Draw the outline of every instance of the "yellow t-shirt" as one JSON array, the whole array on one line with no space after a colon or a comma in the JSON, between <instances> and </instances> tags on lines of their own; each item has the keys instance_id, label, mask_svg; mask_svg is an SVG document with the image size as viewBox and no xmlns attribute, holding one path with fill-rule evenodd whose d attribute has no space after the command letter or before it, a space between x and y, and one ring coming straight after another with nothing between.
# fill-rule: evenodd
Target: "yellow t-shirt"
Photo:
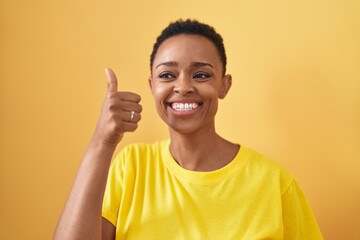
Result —
<instances>
[{"instance_id":1,"label":"yellow t-shirt","mask_svg":"<svg viewBox=\"0 0 360 240\"><path fill-rule=\"evenodd\" d=\"M323 239L311 210L303 194L291 175L276 163L248 148L242 146L237 155L229 164L222 168L211 172L198 172L187 170L178 165L171 155L169 149L170 139L152 144L133 144L126 147L119 153L113 163L109 173L107 185L103 203L103 217L110 221L116 228L116 239L162 239L204 239L208 240L213 239L243 239L247 240L266 239L316 240Z\"/></svg>"}]
</instances>

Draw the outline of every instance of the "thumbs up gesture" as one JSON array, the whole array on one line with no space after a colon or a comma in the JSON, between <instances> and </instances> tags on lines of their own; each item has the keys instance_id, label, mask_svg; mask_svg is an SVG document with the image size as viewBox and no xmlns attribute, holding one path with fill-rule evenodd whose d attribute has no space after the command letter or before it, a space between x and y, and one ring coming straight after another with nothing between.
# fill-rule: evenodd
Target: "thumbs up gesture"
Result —
<instances>
[{"instance_id":1,"label":"thumbs up gesture","mask_svg":"<svg viewBox=\"0 0 360 240\"><path fill-rule=\"evenodd\" d=\"M125 132L132 132L136 130L141 117L142 106L139 104L141 97L135 93L118 91L118 82L115 74L110 68L106 68L105 72L107 76L107 81L108 85L106 98L103 104L101 113L97 125L94 136L104 143L110 145L116 146L122 138Z\"/></svg>"}]
</instances>

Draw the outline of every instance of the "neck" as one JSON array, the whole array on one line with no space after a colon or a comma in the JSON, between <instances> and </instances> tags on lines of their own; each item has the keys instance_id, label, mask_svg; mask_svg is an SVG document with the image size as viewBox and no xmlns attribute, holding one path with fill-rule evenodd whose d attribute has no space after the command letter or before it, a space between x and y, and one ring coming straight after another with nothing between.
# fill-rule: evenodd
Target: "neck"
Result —
<instances>
[{"instance_id":1,"label":"neck","mask_svg":"<svg viewBox=\"0 0 360 240\"><path fill-rule=\"evenodd\" d=\"M201 133L185 134L180 133L170 128L171 145L170 143L170 152L179 165L188 170L201 171L212 171L221 168L230 162L235 156L238 150L238 146L227 141L222 138L215 132L215 128L203 130Z\"/></svg>"}]
</instances>

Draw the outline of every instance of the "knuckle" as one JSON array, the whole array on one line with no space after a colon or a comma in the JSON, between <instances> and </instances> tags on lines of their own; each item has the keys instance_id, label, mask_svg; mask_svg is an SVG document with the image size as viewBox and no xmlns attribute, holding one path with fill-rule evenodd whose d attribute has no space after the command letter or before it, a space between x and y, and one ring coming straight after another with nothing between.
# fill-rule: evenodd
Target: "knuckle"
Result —
<instances>
[{"instance_id":1,"label":"knuckle","mask_svg":"<svg viewBox=\"0 0 360 240\"><path fill-rule=\"evenodd\" d=\"M110 132L121 133L123 128L122 124L121 123L118 119L118 117L114 114L110 114L108 117L107 121L107 125L110 131Z\"/></svg>"},{"instance_id":2,"label":"knuckle","mask_svg":"<svg viewBox=\"0 0 360 240\"><path fill-rule=\"evenodd\" d=\"M138 127L138 124L136 123L135 122L131 128L130 127L128 131L130 132L134 132Z\"/></svg>"},{"instance_id":3,"label":"knuckle","mask_svg":"<svg viewBox=\"0 0 360 240\"><path fill-rule=\"evenodd\" d=\"M115 122L113 118L112 118L109 124L108 124L110 129L111 129L112 132L117 132L117 131L119 127L117 123Z\"/></svg>"},{"instance_id":4,"label":"knuckle","mask_svg":"<svg viewBox=\"0 0 360 240\"><path fill-rule=\"evenodd\" d=\"M116 108L116 103L113 99L109 99L109 100L106 106L106 109L111 112L112 111Z\"/></svg>"},{"instance_id":5,"label":"knuckle","mask_svg":"<svg viewBox=\"0 0 360 240\"><path fill-rule=\"evenodd\" d=\"M142 109L142 104L141 106L139 103L138 108L139 113L142 112L143 108Z\"/></svg>"}]
</instances>

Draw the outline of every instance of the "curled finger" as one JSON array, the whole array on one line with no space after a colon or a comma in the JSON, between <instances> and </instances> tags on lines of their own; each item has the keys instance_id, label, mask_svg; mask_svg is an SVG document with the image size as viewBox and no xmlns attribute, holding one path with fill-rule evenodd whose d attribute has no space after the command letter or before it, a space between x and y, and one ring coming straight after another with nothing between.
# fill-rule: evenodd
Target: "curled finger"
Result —
<instances>
[{"instance_id":1,"label":"curled finger","mask_svg":"<svg viewBox=\"0 0 360 240\"><path fill-rule=\"evenodd\" d=\"M130 111L129 113L128 111L129 115L128 122L135 123L139 122L141 118L141 114L134 111Z\"/></svg>"}]
</instances>

